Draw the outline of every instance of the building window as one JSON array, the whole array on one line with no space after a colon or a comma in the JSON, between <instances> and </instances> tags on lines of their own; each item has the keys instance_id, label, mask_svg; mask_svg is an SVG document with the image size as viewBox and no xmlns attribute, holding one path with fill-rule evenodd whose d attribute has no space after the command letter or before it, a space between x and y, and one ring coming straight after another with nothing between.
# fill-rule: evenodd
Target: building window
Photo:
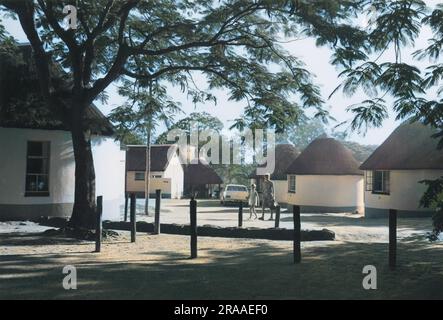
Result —
<instances>
[{"instance_id":1,"label":"building window","mask_svg":"<svg viewBox=\"0 0 443 320\"><path fill-rule=\"evenodd\" d=\"M159 179L163 177L160 175L152 175L151 178L155 178Z\"/></svg>"},{"instance_id":2,"label":"building window","mask_svg":"<svg viewBox=\"0 0 443 320\"><path fill-rule=\"evenodd\" d=\"M49 174L50 146L50 142L41 142L29 141L27 145L27 162L26 173L25 196L41 196L45 197L49 196Z\"/></svg>"},{"instance_id":3,"label":"building window","mask_svg":"<svg viewBox=\"0 0 443 320\"><path fill-rule=\"evenodd\" d=\"M136 172L135 175L135 181L144 181L145 179L145 172Z\"/></svg>"},{"instance_id":4,"label":"building window","mask_svg":"<svg viewBox=\"0 0 443 320\"><path fill-rule=\"evenodd\" d=\"M390 193L390 172L388 171L373 171L372 174L372 193L375 194L385 194L389 195Z\"/></svg>"},{"instance_id":5,"label":"building window","mask_svg":"<svg viewBox=\"0 0 443 320\"><path fill-rule=\"evenodd\" d=\"M291 193L296 193L296 177L295 175L291 175L289 176L288 177L288 192Z\"/></svg>"},{"instance_id":6,"label":"building window","mask_svg":"<svg viewBox=\"0 0 443 320\"><path fill-rule=\"evenodd\" d=\"M365 190L368 191L372 191L373 189L373 178L372 171L365 171Z\"/></svg>"}]
</instances>

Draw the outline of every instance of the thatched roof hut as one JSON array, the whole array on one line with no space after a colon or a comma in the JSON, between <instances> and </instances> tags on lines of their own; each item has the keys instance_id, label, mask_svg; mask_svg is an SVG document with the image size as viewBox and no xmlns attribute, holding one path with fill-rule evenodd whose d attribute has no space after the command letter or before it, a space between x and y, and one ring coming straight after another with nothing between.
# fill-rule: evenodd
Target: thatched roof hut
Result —
<instances>
[{"instance_id":1,"label":"thatched roof hut","mask_svg":"<svg viewBox=\"0 0 443 320\"><path fill-rule=\"evenodd\" d=\"M288 203L301 206L302 212L310 212L314 213L323 212L353 212L357 211L362 212L364 206L363 183L363 172L358 168L359 164L352 154L350 150L337 140L330 138L320 137L313 141L307 147L287 169L288 178L287 187L287 195Z\"/></svg>"},{"instance_id":2,"label":"thatched roof hut","mask_svg":"<svg viewBox=\"0 0 443 320\"><path fill-rule=\"evenodd\" d=\"M396 128L393 132L360 167L366 172L365 183L365 217L387 217L389 209L396 209L399 216L418 217L428 217L433 215L434 211L430 208L421 208L420 201L427 187L420 181L429 180L434 180L443 176L443 150L438 148L438 139L432 137L438 130L417 122L415 123L406 122Z\"/></svg>"},{"instance_id":3,"label":"thatched roof hut","mask_svg":"<svg viewBox=\"0 0 443 320\"><path fill-rule=\"evenodd\" d=\"M318 138L308 145L308 146L287 169L287 174L306 175L363 175L363 172L359 168L359 164L352 154L351 151L338 141L332 138Z\"/></svg>"},{"instance_id":4,"label":"thatched roof hut","mask_svg":"<svg viewBox=\"0 0 443 320\"><path fill-rule=\"evenodd\" d=\"M286 180L286 173L288 168L299 155L300 151L296 147L291 144L277 144L274 149L275 163L275 167L274 171L271 175L271 180ZM257 171L256 169L249 177L255 179L259 177L256 173ZM266 164L258 166L262 168L266 167Z\"/></svg>"},{"instance_id":5,"label":"thatched roof hut","mask_svg":"<svg viewBox=\"0 0 443 320\"><path fill-rule=\"evenodd\" d=\"M363 170L406 170L429 169L443 169L443 150L437 149L438 139L431 138L437 131L432 127L417 123L405 123L401 125L388 137L384 143L377 148L374 152L359 168Z\"/></svg>"}]
</instances>

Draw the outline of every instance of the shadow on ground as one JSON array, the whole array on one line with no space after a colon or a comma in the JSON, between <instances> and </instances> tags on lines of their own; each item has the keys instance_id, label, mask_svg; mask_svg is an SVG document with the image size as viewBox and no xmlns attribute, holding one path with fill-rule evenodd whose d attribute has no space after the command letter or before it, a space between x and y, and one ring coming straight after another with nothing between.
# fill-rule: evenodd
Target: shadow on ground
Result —
<instances>
[{"instance_id":1,"label":"shadow on ground","mask_svg":"<svg viewBox=\"0 0 443 320\"><path fill-rule=\"evenodd\" d=\"M0 299L7 299L214 299L408 299L443 299L443 246L420 242L407 242L398 244L398 270L390 271L387 267L387 245L376 243L330 243L325 245L309 244L302 246L303 262L297 266L292 263L292 248L290 242L281 243L247 241L247 246L239 249L230 248L218 249L206 243L204 237L199 240L199 259L189 260L186 252L176 252L146 248L137 254L137 259L129 261L106 261L106 255L94 254L86 252L79 254L72 253L40 255L36 254L0 255ZM76 265L78 274L78 289L67 291L62 288L62 268L67 263ZM377 267L378 277L378 289L369 291L362 288L363 267L370 264ZM20 244L31 248L37 244L31 238L24 237ZM1 236L0 246L13 245L15 240ZM147 241L161 241L154 237ZM189 241L185 236L182 241Z\"/></svg>"},{"instance_id":2,"label":"shadow on ground","mask_svg":"<svg viewBox=\"0 0 443 320\"><path fill-rule=\"evenodd\" d=\"M373 219L364 218L363 216L349 215L320 214L319 214L301 214L301 221L307 223L316 223L333 227L334 226L352 226L373 227L388 226L389 224L388 219L383 218ZM398 226L402 228L407 228L419 230L427 229L428 230L432 230L432 220L424 218L398 218ZM292 213L285 213L281 213L281 217L280 221L285 222L292 222L293 220Z\"/></svg>"},{"instance_id":3,"label":"shadow on ground","mask_svg":"<svg viewBox=\"0 0 443 320\"><path fill-rule=\"evenodd\" d=\"M42 236L41 234L23 233L15 233L11 234L0 234L0 240L1 246L30 246L28 247L37 246L44 246L57 245L70 244L81 245L82 243L86 244L86 241L82 242L76 239L70 238L65 238L46 236Z\"/></svg>"}]
</instances>

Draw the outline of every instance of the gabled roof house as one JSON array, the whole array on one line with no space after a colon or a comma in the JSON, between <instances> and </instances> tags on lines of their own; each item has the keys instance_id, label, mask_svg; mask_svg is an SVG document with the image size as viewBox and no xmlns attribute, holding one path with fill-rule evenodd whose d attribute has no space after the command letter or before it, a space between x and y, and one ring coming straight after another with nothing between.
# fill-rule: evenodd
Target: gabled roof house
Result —
<instances>
[{"instance_id":1,"label":"gabled roof house","mask_svg":"<svg viewBox=\"0 0 443 320\"><path fill-rule=\"evenodd\" d=\"M162 198L167 198L180 199L183 195L184 172L177 151L176 145L152 145L150 151L151 166L150 167L151 174L149 186L150 197L154 197L157 189L162 190ZM126 193L135 193L139 197L145 197L145 183L146 161L146 146L139 145L128 146L126 156L127 160L126 175Z\"/></svg>"}]
</instances>

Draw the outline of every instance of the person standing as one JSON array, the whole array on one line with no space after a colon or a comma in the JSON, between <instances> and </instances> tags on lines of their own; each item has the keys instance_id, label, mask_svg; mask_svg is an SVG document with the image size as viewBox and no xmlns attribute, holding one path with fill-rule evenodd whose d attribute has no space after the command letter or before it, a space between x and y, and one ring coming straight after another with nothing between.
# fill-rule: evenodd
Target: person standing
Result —
<instances>
[{"instance_id":1,"label":"person standing","mask_svg":"<svg viewBox=\"0 0 443 320\"><path fill-rule=\"evenodd\" d=\"M257 218L256 207L259 203L259 198L258 194L256 190L256 185L254 184L251 185L251 190L249 196L249 200L248 200L250 215L249 220L253 219L252 218L253 213L255 217L256 220Z\"/></svg>"},{"instance_id":2,"label":"person standing","mask_svg":"<svg viewBox=\"0 0 443 320\"><path fill-rule=\"evenodd\" d=\"M273 183L270 179L270 175L269 173L264 176L263 188L262 192L263 196L262 211L262 216L259 220L264 220L265 210L267 208L269 208L271 213L271 221L273 218L273 211L275 207L275 202L274 187Z\"/></svg>"}]
</instances>

